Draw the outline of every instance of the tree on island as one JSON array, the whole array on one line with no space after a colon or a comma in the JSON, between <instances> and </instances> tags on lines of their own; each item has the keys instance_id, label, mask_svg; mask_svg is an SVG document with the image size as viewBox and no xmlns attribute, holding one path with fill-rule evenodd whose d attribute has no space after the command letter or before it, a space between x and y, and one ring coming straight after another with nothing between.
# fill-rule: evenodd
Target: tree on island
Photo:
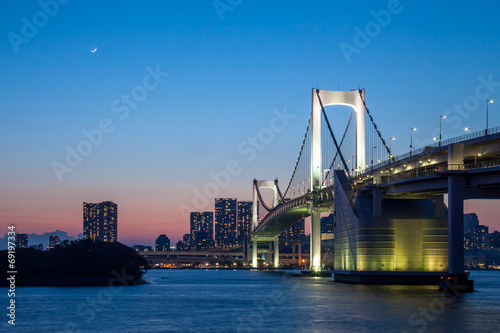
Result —
<instances>
[{"instance_id":1,"label":"tree on island","mask_svg":"<svg viewBox=\"0 0 500 333\"><path fill-rule=\"evenodd\" d=\"M50 251L40 251L32 248L15 250L16 286L57 285L65 286L76 285L133 285L141 281L145 270L149 268L147 261L134 250L123 244L116 242L108 242L85 240L67 241L67 239ZM4 266L2 270L4 274L11 269L6 268L7 263L8 251L0 251L0 257ZM6 277L0 285L6 286Z\"/></svg>"}]
</instances>

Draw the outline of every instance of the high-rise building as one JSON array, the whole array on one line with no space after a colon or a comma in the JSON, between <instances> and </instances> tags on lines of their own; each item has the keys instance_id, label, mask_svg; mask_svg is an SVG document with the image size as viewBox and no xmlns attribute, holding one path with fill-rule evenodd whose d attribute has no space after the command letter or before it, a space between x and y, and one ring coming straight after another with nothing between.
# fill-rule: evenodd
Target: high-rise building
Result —
<instances>
[{"instance_id":1,"label":"high-rise building","mask_svg":"<svg viewBox=\"0 0 500 333\"><path fill-rule=\"evenodd\" d=\"M476 249L481 249L483 250L489 248L489 226L480 225L475 228L475 234L477 241Z\"/></svg>"},{"instance_id":2,"label":"high-rise building","mask_svg":"<svg viewBox=\"0 0 500 333\"><path fill-rule=\"evenodd\" d=\"M162 234L156 239L155 244L155 251L169 251L170 249L170 239L164 234Z\"/></svg>"},{"instance_id":3,"label":"high-rise building","mask_svg":"<svg viewBox=\"0 0 500 333\"><path fill-rule=\"evenodd\" d=\"M193 240L194 240L193 248L197 250L207 249L211 248L213 243L212 239L208 233L204 231L199 231L195 232Z\"/></svg>"},{"instance_id":4,"label":"high-rise building","mask_svg":"<svg viewBox=\"0 0 500 333\"><path fill-rule=\"evenodd\" d=\"M98 203L83 203L83 238L95 241L97 240L107 242L117 242L117 204L109 201Z\"/></svg>"},{"instance_id":5,"label":"high-rise building","mask_svg":"<svg viewBox=\"0 0 500 333\"><path fill-rule=\"evenodd\" d=\"M234 247L236 244L237 208L237 199L217 198L215 200L215 246L218 248L223 248Z\"/></svg>"},{"instance_id":6,"label":"high-rise building","mask_svg":"<svg viewBox=\"0 0 500 333\"><path fill-rule=\"evenodd\" d=\"M492 233L490 233L490 244L489 244L491 248L500 248L500 233L499 231L495 231Z\"/></svg>"},{"instance_id":7,"label":"high-rise building","mask_svg":"<svg viewBox=\"0 0 500 333\"><path fill-rule=\"evenodd\" d=\"M282 233L280 238L284 240L295 241L305 241L305 220L303 219L294 224L284 231Z\"/></svg>"},{"instance_id":8,"label":"high-rise building","mask_svg":"<svg viewBox=\"0 0 500 333\"><path fill-rule=\"evenodd\" d=\"M464 233L466 234L470 234L474 233L475 229L479 224L478 216L474 213L467 213L469 214L464 214L464 218L463 216L464 222Z\"/></svg>"},{"instance_id":9,"label":"high-rise building","mask_svg":"<svg viewBox=\"0 0 500 333\"><path fill-rule=\"evenodd\" d=\"M176 244L175 249L176 251L180 251L184 250L184 245L183 241L178 241Z\"/></svg>"},{"instance_id":10,"label":"high-rise building","mask_svg":"<svg viewBox=\"0 0 500 333\"><path fill-rule=\"evenodd\" d=\"M183 237L183 242L184 246L183 246L185 250L191 249L192 243L195 243L192 240L191 234L190 233L188 234L184 234Z\"/></svg>"},{"instance_id":11,"label":"high-rise building","mask_svg":"<svg viewBox=\"0 0 500 333\"><path fill-rule=\"evenodd\" d=\"M213 222L214 216L213 212L190 212L190 226L191 240L194 240L196 245L198 243L196 240L196 233L200 232L205 233L203 236L198 236L207 240L205 241L209 243L203 245L204 249L207 244L209 248L212 247L213 241Z\"/></svg>"},{"instance_id":12,"label":"high-rise building","mask_svg":"<svg viewBox=\"0 0 500 333\"><path fill-rule=\"evenodd\" d=\"M26 234L16 234L15 237L15 244L16 248L28 248L28 235Z\"/></svg>"},{"instance_id":13,"label":"high-rise building","mask_svg":"<svg viewBox=\"0 0 500 333\"><path fill-rule=\"evenodd\" d=\"M49 247L48 245L47 249L53 249L56 245L60 244L60 240L59 236L55 235L51 235L50 237L49 235Z\"/></svg>"},{"instance_id":14,"label":"high-rise building","mask_svg":"<svg viewBox=\"0 0 500 333\"><path fill-rule=\"evenodd\" d=\"M237 205L238 209L237 220L237 236L239 244L242 244L245 234L249 233L252 227L253 205L253 201L238 201Z\"/></svg>"}]
</instances>

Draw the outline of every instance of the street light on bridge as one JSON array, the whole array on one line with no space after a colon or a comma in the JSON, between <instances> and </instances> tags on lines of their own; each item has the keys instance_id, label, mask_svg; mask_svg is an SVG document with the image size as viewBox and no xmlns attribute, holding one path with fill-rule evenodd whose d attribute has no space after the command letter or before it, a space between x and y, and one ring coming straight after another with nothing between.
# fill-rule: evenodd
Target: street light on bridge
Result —
<instances>
[{"instance_id":1,"label":"street light on bridge","mask_svg":"<svg viewBox=\"0 0 500 333\"><path fill-rule=\"evenodd\" d=\"M469 133L470 138L471 136L471 127L465 127L464 130Z\"/></svg>"},{"instance_id":2,"label":"street light on bridge","mask_svg":"<svg viewBox=\"0 0 500 333\"><path fill-rule=\"evenodd\" d=\"M417 130L416 128L411 128L410 131L411 131L410 135L411 133L410 137L411 141L410 139L410 157L412 156L412 152L413 148L412 143L412 136L413 132Z\"/></svg>"},{"instance_id":3,"label":"street light on bridge","mask_svg":"<svg viewBox=\"0 0 500 333\"><path fill-rule=\"evenodd\" d=\"M441 126L442 128L441 124L441 120L444 118L446 118L446 116L444 115L440 115L440 127L439 142L439 147L441 147L441 137L442 139L441 132Z\"/></svg>"},{"instance_id":4,"label":"street light on bridge","mask_svg":"<svg viewBox=\"0 0 500 333\"><path fill-rule=\"evenodd\" d=\"M486 126L485 135L488 135L488 109L489 103L493 103L495 101L493 100L485 100L487 101L487 105L486 120Z\"/></svg>"},{"instance_id":5,"label":"street light on bridge","mask_svg":"<svg viewBox=\"0 0 500 333\"><path fill-rule=\"evenodd\" d=\"M392 141L396 140L395 139L395 137L390 137L389 139L389 143L390 147L389 148L390 154L389 158L392 158L393 157L392 150Z\"/></svg>"},{"instance_id":6,"label":"street light on bridge","mask_svg":"<svg viewBox=\"0 0 500 333\"><path fill-rule=\"evenodd\" d=\"M378 148L376 146L372 146L371 157L371 162L372 176L373 174L373 153L374 149Z\"/></svg>"}]
</instances>

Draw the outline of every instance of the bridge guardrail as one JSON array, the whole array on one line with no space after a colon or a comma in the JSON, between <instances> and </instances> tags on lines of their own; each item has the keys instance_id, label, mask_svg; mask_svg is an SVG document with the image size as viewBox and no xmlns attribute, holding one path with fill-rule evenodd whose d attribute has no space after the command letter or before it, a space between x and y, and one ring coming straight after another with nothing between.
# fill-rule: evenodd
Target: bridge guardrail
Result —
<instances>
[{"instance_id":1,"label":"bridge guardrail","mask_svg":"<svg viewBox=\"0 0 500 333\"><path fill-rule=\"evenodd\" d=\"M314 203L319 204L333 200L333 185L327 187L322 189L315 194L310 192L297 198L292 199L284 202L279 205L273 209L259 222L258 226L263 223L267 223L271 219L275 218L289 210L297 207L302 206L310 202L314 201Z\"/></svg>"},{"instance_id":2,"label":"bridge guardrail","mask_svg":"<svg viewBox=\"0 0 500 333\"><path fill-rule=\"evenodd\" d=\"M495 160L483 161L479 162L464 164L450 164L443 166L437 168L437 171L464 171L477 169L481 169L495 167L499 167L500 165L500 158Z\"/></svg>"},{"instance_id":3,"label":"bridge guardrail","mask_svg":"<svg viewBox=\"0 0 500 333\"><path fill-rule=\"evenodd\" d=\"M467 171L477 169L481 169L495 167L500 167L500 159L495 160L485 161L472 163L462 164L450 164L436 167L432 169L422 170L414 169L386 176L382 176L380 179L380 182L376 182L376 184L384 183L406 179L414 178L418 177L436 175L440 172L447 171ZM372 180L369 179L364 181L365 183L373 183L368 181Z\"/></svg>"},{"instance_id":4,"label":"bridge guardrail","mask_svg":"<svg viewBox=\"0 0 500 333\"><path fill-rule=\"evenodd\" d=\"M444 140L440 144L438 140L434 143L414 150L410 153L410 152L400 155L394 157L395 161L400 161L409 157L423 153L424 151L438 148L446 146L453 143L456 143L481 137L486 136L485 130L481 130L472 133L459 136ZM372 166L374 170L375 169L389 165L393 161L390 159ZM488 135L500 133L500 126L488 129ZM369 172L372 168L371 166L369 169L365 170L365 173Z\"/></svg>"}]
</instances>

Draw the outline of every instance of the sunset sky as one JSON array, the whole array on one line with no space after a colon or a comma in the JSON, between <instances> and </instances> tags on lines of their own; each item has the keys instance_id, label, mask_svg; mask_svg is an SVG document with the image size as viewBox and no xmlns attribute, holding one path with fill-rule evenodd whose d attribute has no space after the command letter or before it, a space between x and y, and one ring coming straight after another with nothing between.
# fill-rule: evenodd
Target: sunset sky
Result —
<instances>
[{"instance_id":1,"label":"sunset sky","mask_svg":"<svg viewBox=\"0 0 500 333\"><path fill-rule=\"evenodd\" d=\"M6 233L8 225L15 225L18 233L43 233L59 229L75 236L82 232L82 202L115 201L118 205L118 238L123 243L151 245L160 233L166 233L174 243L189 231L188 210L214 210L214 197L232 197L251 201L253 178L289 180L298 153L311 108L311 87L329 90L366 88L366 102L385 136L397 138L392 144L395 155L408 152L411 126L417 128L412 141L416 147L430 143L439 132L439 116L446 114L442 128L443 139L463 135L466 125L476 132L486 127L486 98L499 100L489 108L489 127L500 126L500 27L498 20L500 4L496 2L348 1L291 2L287 1L67 1L43 0L39 2L1 2L0 36L0 115L0 235ZM491 231L500 229L500 205L494 201L466 201L465 212L477 212L481 224L489 225ZM279 114L284 118L282 130L256 154L241 149ZM218 174L229 167L234 175L211 196L196 196ZM76 159L72 152L80 150L86 155Z\"/></svg>"}]
</instances>

